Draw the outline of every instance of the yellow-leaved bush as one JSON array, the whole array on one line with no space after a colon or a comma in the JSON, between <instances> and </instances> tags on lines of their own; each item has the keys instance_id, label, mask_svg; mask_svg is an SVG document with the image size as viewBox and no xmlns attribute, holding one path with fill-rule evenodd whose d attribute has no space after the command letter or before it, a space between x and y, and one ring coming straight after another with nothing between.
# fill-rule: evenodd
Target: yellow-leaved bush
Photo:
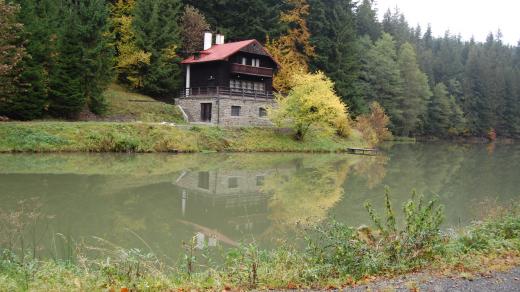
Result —
<instances>
[{"instance_id":1,"label":"yellow-leaved bush","mask_svg":"<svg viewBox=\"0 0 520 292\"><path fill-rule=\"evenodd\" d=\"M280 95L276 95L277 107L269 110L269 116L274 123L280 127L290 127L295 130L297 140L303 140L311 126L319 126L327 128L333 128L339 135L347 137L350 132L351 126L347 107L336 94L334 90L334 83L320 71L316 73L294 74L291 80L291 88L287 96Z\"/></svg>"}]
</instances>

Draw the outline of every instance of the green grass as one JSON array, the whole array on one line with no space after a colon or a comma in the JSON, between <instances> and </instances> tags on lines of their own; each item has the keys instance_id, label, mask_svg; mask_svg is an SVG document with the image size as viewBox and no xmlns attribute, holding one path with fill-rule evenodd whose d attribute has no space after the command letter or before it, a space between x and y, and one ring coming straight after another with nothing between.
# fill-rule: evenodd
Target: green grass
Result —
<instances>
[{"instance_id":1,"label":"green grass","mask_svg":"<svg viewBox=\"0 0 520 292\"><path fill-rule=\"evenodd\" d=\"M148 96L131 92L117 84L112 84L105 92L108 104L108 109L103 118L108 120L125 121L159 122L185 123L179 109L174 105L158 101Z\"/></svg>"},{"instance_id":2,"label":"green grass","mask_svg":"<svg viewBox=\"0 0 520 292\"><path fill-rule=\"evenodd\" d=\"M342 151L347 147L364 146L359 134L355 130L350 138L342 138L314 129L303 142L294 140L292 134L271 128L232 128L226 129L214 127L190 126L177 127L155 123L125 123L91 122L13 122L11 123L0 123L0 152L136 152L140 153L163 152L219 152L223 151L236 152L338 152Z\"/></svg>"},{"instance_id":3,"label":"green grass","mask_svg":"<svg viewBox=\"0 0 520 292\"><path fill-rule=\"evenodd\" d=\"M423 270L459 273L467 278L473 272L480 272L490 269L505 268L520 264L520 213L517 206L497 216L471 226L455 234L446 234L439 228L443 215L442 209L435 201L425 202L415 196L402 207L404 222L396 223L393 209L386 195L386 212L381 216L375 213L367 203L367 209L373 220L372 227L353 228L342 223L333 221L302 228L298 237L271 250L260 249L253 244L245 245L222 252L208 250L196 251L194 241L185 244L185 256L173 265L167 265L152 254L136 250L125 250L99 239L99 246L89 247L101 253L99 259L87 259L81 244L70 248L75 251L67 260L38 260L30 255L22 256L20 251L12 248L0 250L0 291L68 291L72 290L89 291L115 291L124 287L136 291L207 290L289 289L304 288L326 289L343 287L360 283L378 276L388 276ZM28 209L23 209L30 214L4 214L9 217L38 219L38 214Z\"/></svg>"}]
</instances>

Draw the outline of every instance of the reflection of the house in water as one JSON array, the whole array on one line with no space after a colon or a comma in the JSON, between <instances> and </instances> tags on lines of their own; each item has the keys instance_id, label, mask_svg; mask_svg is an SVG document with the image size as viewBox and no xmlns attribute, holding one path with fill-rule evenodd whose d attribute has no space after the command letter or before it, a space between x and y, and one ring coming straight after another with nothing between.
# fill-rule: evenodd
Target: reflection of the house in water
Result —
<instances>
[{"instance_id":1,"label":"reflection of the house in water","mask_svg":"<svg viewBox=\"0 0 520 292\"><path fill-rule=\"evenodd\" d=\"M218 169L218 170L183 172L173 183L181 190L181 207L183 219L177 221L190 226L197 231L194 236L197 248L216 246L218 241L229 245L239 245L233 238L254 237L258 239L268 227L270 223L268 219L268 206L270 194L263 191L266 177L274 172L286 172L282 170L236 170Z\"/></svg>"}]
</instances>

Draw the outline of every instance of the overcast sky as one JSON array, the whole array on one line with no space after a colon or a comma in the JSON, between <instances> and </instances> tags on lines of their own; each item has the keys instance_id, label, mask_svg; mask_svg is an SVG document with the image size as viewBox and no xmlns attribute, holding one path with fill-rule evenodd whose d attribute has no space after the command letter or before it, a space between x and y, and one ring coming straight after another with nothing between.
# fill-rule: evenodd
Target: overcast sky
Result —
<instances>
[{"instance_id":1,"label":"overcast sky","mask_svg":"<svg viewBox=\"0 0 520 292\"><path fill-rule=\"evenodd\" d=\"M397 5L400 10L405 16L410 26L414 27L419 23L424 30L429 23L431 23L434 35L441 37L448 28L453 34L461 34L464 39L469 40L473 35L477 41L484 41L489 32L496 32L499 28L502 32L504 42L514 45L520 40L520 0L427 0L376 0L380 19L381 21L388 8L394 9Z\"/></svg>"}]
</instances>

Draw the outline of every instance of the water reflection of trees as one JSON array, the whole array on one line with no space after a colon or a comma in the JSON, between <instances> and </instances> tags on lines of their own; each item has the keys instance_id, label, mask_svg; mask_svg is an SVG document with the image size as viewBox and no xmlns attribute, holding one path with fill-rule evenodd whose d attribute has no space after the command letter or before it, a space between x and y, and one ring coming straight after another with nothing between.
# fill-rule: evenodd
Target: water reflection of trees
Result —
<instances>
[{"instance_id":1,"label":"water reflection of trees","mask_svg":"<svg viewBox=\"0 0 520 292\"><path fill-rule=\"evenodd\" d=\"M349 171L351 161L344 157L332 156L324 156L305 159L299 159L294 161L295 169L290 173L284 174L276 172L267 177L263 191L270 193L272 195L269 203L270 212L268 216L272 222L274 228L279 228L283 229L289 226L293 226L298 222L307 221L314 222L318 222L326 218L329 210L333 207L341 200L343 193L342 185Z\"/></svg>"},{"instance_id":2,"label":"water reflection of trees","mask_svg":"<svg viewBox=\"0 0 520 292\"><path fill-rule=\"evenodd\" d=\"M496 145L493 154L489 154L486 145L453 144L443 143L420 143L416 144L398 144L391 147L387 152L386 173L383 179L371 188L367 188L362 179L356 174L349 176L345 184L345 196L350 202L343 202L337 209L342 211L333 214L351 225L361 224L369 219L359 207L366 200L372 201L378 208L383 209L382 198L385 186L390 187L392 194L391 198L394 206L401 206L410 196L410 192L414 189L430 198L434 196L439 196L441 203L446 206L446 225L465 224L481 216L482 202L487 201L489 206L503 205L520 194L518 190L518 174L520 170L520 150L518 145Z\"/></svg>"},{"instance_id":3,"label":"water reflection of trees","mask_svg":"<svg viewBox=\"0 0 520 292\"><path fill-rule=\"evenodd\" d=\"M368 157L338 154L210 154L188 155L84 155L42 156L38 155L0 156L0 162L8 162L0 171L2 210L16 210L18 201L40 195L42 213L56 215L47 232L77 239L96 235L126 247L144 246L135 234L144 239L156 253L173 254L180 252L181 243L200 233L204 234L206 241L215 238L225 245L262 237L267 238L284 236L299 222L318 222L331 216L353 226L369 222L362 204L369 199L378 209L386 184L391 188L393 205L398 206L408 199L411 190L416 189L427 196L439 195L442 203L446 205L447 223L467 222L468 218L479 217L482 209L501 204L518 196L518 172L520 168L520 149L514 145L498 145L490 155L483 145L470 146L421 144L392 146L387 156ZM0 236L4 246L11 239L3 231ZM46 236L45 247L52 248L52 241ZM36 225L36 230L45 231L45 226ZM205 180L200 185L199 178Z\"/></svg>"}]
</instances>

